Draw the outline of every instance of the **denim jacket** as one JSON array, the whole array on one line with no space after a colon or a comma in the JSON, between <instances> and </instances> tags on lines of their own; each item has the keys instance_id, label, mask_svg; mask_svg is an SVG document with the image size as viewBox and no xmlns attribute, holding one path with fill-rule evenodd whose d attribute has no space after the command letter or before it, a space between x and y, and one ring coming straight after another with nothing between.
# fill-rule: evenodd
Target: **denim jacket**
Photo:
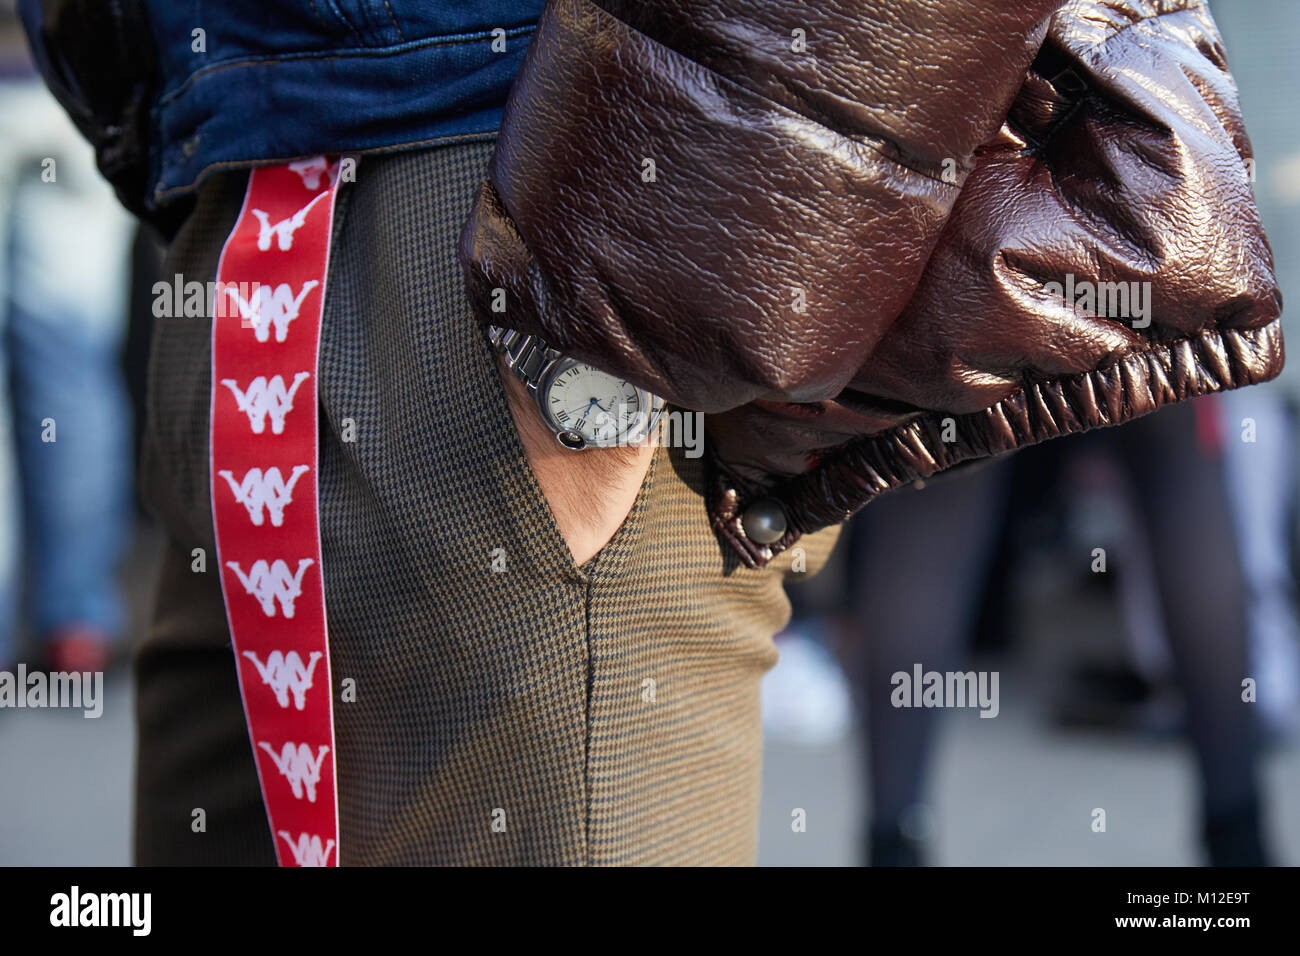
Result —
<instances>
[{"instance_id":1,"label":"denim jacket","mask_svg":"<svg viewBox=\"0 0 1300 956\"><path fill-rule=\"evenodd\" d=\"M146 218L165 219L168 204L191 193L208 172L322 153L386 151L496 135L504 103L543 6L540 0L118 0L21 0L21 11L39 69L70 114L96 146L101 168L128 207Z\"/></svg>"}]
</instances>

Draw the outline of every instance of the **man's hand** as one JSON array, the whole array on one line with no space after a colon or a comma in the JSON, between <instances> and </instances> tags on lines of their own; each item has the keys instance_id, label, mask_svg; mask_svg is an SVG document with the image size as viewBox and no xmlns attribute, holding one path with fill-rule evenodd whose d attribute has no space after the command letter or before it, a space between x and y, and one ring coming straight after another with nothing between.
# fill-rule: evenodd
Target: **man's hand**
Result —
<instances>
[{"instance_id":1,"label":"man's hand","mask_svg":"<svg viewBox=\"0 0 1300 956\"><path fill-rule=\"evenodd\" d=\"M498 365L516 427L529 462L576 564L585 564L606 544L622 524L634 503L654 453L654 442L639 446L569 450L561 446L545 422L523 383L507 370L498 356Z\"/></svg>"}]
</instances>

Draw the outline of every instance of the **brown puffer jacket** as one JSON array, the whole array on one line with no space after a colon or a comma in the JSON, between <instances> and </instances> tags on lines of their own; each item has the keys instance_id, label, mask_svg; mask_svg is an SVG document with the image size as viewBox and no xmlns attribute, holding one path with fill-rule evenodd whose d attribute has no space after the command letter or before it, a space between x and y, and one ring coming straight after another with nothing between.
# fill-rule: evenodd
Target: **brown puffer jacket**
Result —
<instances>
[{"instance_id":1,"label":"brown puffer jacket","mask_svg":"<svg viewBox=\"0 0 1300 956\"><path fill-rule=\"evenodd\" d=\"M1174 401L1270 379L1282 368L1281 301L1250 186L1250 150L1217 29L1201 0L826 0L815 5L757 0L551 0L512 93L492 164L461 240L470 297L481 320L541 335L557 347L707 416L714 525L748 565L760 566L806 533L843 520L884 490L1046 438L1122 422ZM506 314L490 310L495 289L506 289Z\"/></svg>"}]
</instances>

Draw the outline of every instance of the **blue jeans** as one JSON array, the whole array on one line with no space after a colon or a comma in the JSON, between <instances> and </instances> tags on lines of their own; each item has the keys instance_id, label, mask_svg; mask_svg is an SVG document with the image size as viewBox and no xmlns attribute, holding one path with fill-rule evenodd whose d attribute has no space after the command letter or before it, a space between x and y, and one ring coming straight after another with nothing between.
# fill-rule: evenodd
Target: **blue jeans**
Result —
<instances>
[{"instance_id":1,"label":"blue jeans","mask_svg":"<svg viewBox=\"0 0 1300 956\"><path fill-rule=\"evenodd\" d=\"M114 574L130 530L130 416L119 360L123 332L131 222L95 169L92 152L38 80L0 82L0 350L0 666L16 657L15 632L24 602L35 634L43 638L65 627L83 625L116 636L123 630L123 609Z\"/></svg>"}]
</instances>

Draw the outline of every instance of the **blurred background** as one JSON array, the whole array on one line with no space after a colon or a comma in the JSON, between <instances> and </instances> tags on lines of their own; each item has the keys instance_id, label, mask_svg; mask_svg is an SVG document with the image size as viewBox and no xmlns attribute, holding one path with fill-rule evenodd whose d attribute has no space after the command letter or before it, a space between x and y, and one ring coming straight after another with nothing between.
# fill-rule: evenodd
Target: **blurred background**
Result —
<instances>
[{"instance_id":1,"label":"blurred background","mask_svg":"<svg viewBox=\"0 0 1300 956\"><path fill-rule=\"evenodd\" d=\"M826 572L790 588L796 617L778 640L781 660L764 681L765 755L759 863L767 865L1103 865L1300 864L1300 627L1297 623L1297 442L1300 438L1300 362L1273 383L1166 409L1125 427L1056 441L881 498L850 524ZM129 865L134 744L129 644L147 625L162 535L138 505L133 481L160 248L117 205L83 142L32 72L10 0L0 0L0 669L105 670L104 716L87 721L79 710L0 710L0 864ZM1300 125L1300 4L1292 0L1211 0L1238 83L1256 155L1256 190L1287 302L1300 302ZM998 675L997 717L981 718L977 709L893 707L894 676L929 671ZM1283 319L1293 342L1300 333L1292 309Z\"/></svg>"}]
</instances>

